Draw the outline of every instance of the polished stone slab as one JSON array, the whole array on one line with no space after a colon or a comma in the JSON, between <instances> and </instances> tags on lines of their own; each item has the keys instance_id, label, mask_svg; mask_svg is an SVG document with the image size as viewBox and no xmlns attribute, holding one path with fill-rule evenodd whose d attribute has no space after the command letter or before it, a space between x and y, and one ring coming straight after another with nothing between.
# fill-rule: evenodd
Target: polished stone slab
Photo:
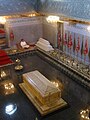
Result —
<instances>
[{"instance_id":1,"label":"polished stone slab","mask_svg":"<svg viewBox=\"0 0 90 120\"><path fill-rule=\"evenodd\" d=\"M44 58L44 56L39 56L35 51L33 52L29 52L18 54L16 54L9 57L13 58L11 59L15 61L17 57L21 60L21 62L24 67L24 69L20 71L15 71L13 65L11 69L10 67L11 73L10 80L12 81L16 89L16 91L14 94L6 95L4 93L4 87L1 83L1 82L5 82L5 80L0 80L0 119L3 120L37 120L35 119L42 120L79 120L80 118L80 111L90 105L90 92L80 83L75 81L79 80L76 77L74 81L72 77L71 78L68 72L70 71L68 69L67 74L63 71L63 69L60 70L56 65L51 63L52 62ZM38 70L50 80L54 80L57 79L62 82L62 83L64 86L64 88L62 92L62 97L69 105L64 109L58 110L43 117L40 114L34 106L18 86L19 83L22 83L22 74L35 70L37 69ZM17 111L12 115L11 116L6 114L5 111L5 106L6 106L11 103L16 104L17 106ZM75 74L72 75L75 76ZM64 66L63 68L65 69Z\"/></svg>"}]
</instances>

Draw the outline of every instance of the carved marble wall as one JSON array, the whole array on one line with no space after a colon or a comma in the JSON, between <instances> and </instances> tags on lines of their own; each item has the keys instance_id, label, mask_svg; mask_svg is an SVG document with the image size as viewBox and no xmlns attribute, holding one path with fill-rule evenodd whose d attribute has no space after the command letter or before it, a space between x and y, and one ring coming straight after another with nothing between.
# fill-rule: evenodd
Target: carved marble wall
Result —
<instances>
[{"instance_id":1,"label":"carved marble wall","mask_svg":"<svg viewBox=\"0 0 90 120\"><path fill-rule=\"evenodd\" d=\"M57 46L57 23L49 23L46 21L46 17L43 17L42 21L43 19L42 24L43 22L43 38L47 40L51 43L52 46L56 48Z\"/></svg>"},{"instance_id":2,"label":"carved marble wall","mask_svg":"<svg viewBox=\"0 0 90 120\"><path fill-rule=\"evenodd\" d=\"M8 46L11 47L12 47L18 43L19 43L22 38L29 43L33 43L32 44L36 43L39 38L42 37L42 31L43 33L42 28L42 17L34 17L30 18L21 18L11 19L7 20L6 25L5 24L6 28L8 41ZM13 37L9 37L13 34L14 38Z\"/></svg>"}]
</instances>

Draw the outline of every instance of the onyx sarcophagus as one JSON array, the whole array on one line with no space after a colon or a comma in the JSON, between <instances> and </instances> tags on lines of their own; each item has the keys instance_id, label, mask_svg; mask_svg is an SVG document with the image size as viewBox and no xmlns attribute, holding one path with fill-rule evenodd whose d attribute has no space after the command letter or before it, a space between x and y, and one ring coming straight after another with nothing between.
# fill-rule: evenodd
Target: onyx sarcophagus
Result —
<instances>
[{"instance_id":1,"label":"onyx sarcophagus","mask_svg":"<svg viewBox=\"0 0 90 120\"><path fill-rule=\"evenodd\" d=\"M21 88L31 101L36 107L42 115L48 114L49 113L53 111L63 107L67 105L67 104L61 97L61 90L51 83L46 77L42 75L39 71L35 70L36 71L29 72L22 75L23 81L24 82L20 84L20 86Z\"/></svg>"}]
</instances>

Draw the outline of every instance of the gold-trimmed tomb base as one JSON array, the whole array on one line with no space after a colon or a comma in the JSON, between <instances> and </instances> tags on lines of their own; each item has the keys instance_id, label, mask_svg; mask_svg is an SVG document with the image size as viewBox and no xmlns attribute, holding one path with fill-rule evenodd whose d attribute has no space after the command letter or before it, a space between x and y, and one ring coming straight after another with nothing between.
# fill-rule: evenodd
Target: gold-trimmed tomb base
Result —
<instances>
[{"instance_id":1,"label":"gold-trimmed tomb base","mask_svg":"<svg viewBox=\"0 0 90 120\"><path fill-rule=\"evenodd\" d=\"M24 84L26 83L22 83L20 84L19 85L22 90L26 95L29 99L34 105L41 114L43 116L48 114L54 111L62 108L68 105L67 104L61 97L57 102L55 100L54 104L46 105L44 105L41 103L40 102L36 97L29 92L28 87Z\"/></svg>"}]
</instances>

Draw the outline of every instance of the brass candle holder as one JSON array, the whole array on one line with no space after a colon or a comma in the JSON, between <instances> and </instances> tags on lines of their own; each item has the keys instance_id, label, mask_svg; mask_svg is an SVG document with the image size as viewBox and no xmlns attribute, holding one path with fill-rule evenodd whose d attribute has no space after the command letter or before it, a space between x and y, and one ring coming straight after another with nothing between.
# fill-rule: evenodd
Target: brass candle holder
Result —
<instances>
[{"instance_id":1,"label":"brass candle holder","mask_svg":"<svg viewBox=\"0 0 90 120\"><path fill-rule=\"evenodd\" d=\"M81 110L80 115L82 119L83 120L90 120L90 107L84 110Z\"/></svg>"},{"instance_id":2,"label":"brass candle holder","mask_svg":"<svg viewBox=\"0 0 90 120\"><path fill-rule=\"evenodd\" d=\"M22 70L23 68L23 66L21 64L21 60L17 58L16 61L15 71L16 70Z\"/></svg>"}]
</instances>

